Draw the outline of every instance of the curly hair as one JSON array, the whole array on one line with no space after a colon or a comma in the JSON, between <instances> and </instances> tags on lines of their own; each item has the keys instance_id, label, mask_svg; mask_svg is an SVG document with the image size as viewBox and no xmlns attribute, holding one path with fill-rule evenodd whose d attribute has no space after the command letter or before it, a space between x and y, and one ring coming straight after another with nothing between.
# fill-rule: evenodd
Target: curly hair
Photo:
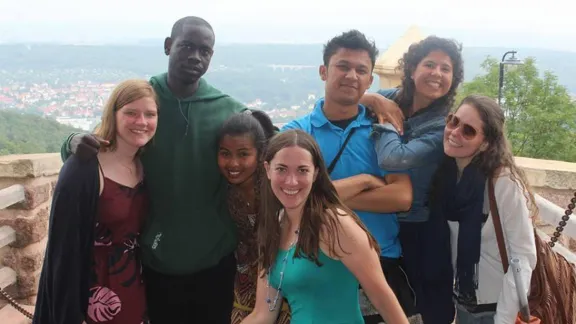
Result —
<instances>
[{"instance_id":1,"label":"curly hair","mask_svg":"<svg viewBox=\"0 0 576 324\"><path fill-rule=\"evenodd\" d=\"M403 71L401 89L395 99L396 103L404 110L412 106L414 95L416 91L415 84L411 77L417 66L430 52L438 50L444 52L450 57L453 67L453 75L452 84L447 94L435 100L434 104L439 105L445 108L446 115L453 106L456 94L456 90L464 78L463 60L461 55L462 45L453 40L448 39L435 36L429 36L423 40L410 46L408 50L399 61L397 69Z\"/></svg>"}]
</instances>

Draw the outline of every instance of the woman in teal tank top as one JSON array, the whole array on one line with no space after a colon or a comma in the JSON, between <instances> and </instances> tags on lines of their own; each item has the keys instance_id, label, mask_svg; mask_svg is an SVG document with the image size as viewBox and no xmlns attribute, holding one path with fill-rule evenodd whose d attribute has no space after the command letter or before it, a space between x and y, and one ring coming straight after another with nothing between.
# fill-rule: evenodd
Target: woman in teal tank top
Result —
<instances>
[{"instance_id":1,"label":"woman in teal tank top","mask_svg":"<svg viewBox=\"0 0 576 324\"><path fill-rule=\"evenodd\" d=\"M359 305L358 284L362 285L370 300L388 324L409 324L394 294L387 283L379 263L377 243L356 215L341 202L327 172L319 147L310 135L300 130L289 130L276 135L270 140L264 159L268 181L263 181L261 208L258 230L259 264L261 275L258 281L255 310L241 323L246 324L275 324L284 296L290 307L292 315L291 324L364 324Z\"/></svg>"}]
</instances>

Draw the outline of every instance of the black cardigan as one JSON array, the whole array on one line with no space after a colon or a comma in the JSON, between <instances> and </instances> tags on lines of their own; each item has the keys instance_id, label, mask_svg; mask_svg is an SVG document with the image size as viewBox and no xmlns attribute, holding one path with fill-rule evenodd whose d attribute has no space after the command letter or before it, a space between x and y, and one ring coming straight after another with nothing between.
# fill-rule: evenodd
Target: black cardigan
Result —
<instances>
[{"instance_id":1,"label":"black cardigan","mask_svg":"<svg viewBox=\"0 0 576 324\"><path fill-rule=\"evenodd\" d=\"M96 157L88 161L83 161L72 154L64 164L60 172L53 195L50 216L47 245L39 285L33 324L80 324L85 320L88 305L94 236L94 229L98 205L100 184L98 168L98 161Z\"/></svg>"}]
</instances>

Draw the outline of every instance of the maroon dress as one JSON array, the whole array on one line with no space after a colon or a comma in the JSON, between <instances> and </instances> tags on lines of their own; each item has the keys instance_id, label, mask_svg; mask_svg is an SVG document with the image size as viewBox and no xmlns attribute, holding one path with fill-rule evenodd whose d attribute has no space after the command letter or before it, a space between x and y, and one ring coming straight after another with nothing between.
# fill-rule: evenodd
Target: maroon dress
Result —
<instances>
[{"instance_id":1,"label":"maroon dress","mask_svg":"<svg viewBox=\"0 0 576 324\"><path fill-rule=\"evenodd\" d=\"M128 187L104 177L104 188L99 200L99 209L96 222L91 285L87 316L87 323L136 324L149 323L146 314L145 289L142 279L139 252L138 239L144 216L148 208L148 198L143 183L139 183L135 188Z\"/></svg>"}]
</instances>

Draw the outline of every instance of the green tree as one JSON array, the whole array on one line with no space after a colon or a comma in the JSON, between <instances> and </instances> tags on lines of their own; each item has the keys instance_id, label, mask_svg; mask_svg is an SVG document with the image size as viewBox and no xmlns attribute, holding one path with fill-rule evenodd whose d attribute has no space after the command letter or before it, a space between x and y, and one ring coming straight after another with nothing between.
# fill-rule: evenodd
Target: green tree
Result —
<instances>
[{"instance_id":1,"label":"green tree","mask_svg":"<svg viewBox=\"0 0 576 324\"><path fill-rule=\"evenodd\" d=\"M523 65L508 67L505 72L502 99L502 105L507 119L506 124L506 131L516 156L521 156L545 159L576 162L576 104L565 87L559 84L556 76L547 70L541 75L536 67L534 58L527 58ZM498 97L499 69L499 63L496 59L488 57L481 65L486 74L477 76L471 81L463 84L458 95L457 102L470 94L481 94L494 98Z\"/></svg>"},{"instance_id":2,"label":"green tree","mask_svg":"<svg viewBox=\"0 0 576 324\"><path fill-rule=\"evenodd\" d=\"M23 114L17 111L7 110L0 110L0 155L17 154L44 153L50 153L59 152L63 142L70 133L81 131L72 127L62 125L53 120L49 120L39 116L27 114Z\"/></svg>"}]
</instances>

